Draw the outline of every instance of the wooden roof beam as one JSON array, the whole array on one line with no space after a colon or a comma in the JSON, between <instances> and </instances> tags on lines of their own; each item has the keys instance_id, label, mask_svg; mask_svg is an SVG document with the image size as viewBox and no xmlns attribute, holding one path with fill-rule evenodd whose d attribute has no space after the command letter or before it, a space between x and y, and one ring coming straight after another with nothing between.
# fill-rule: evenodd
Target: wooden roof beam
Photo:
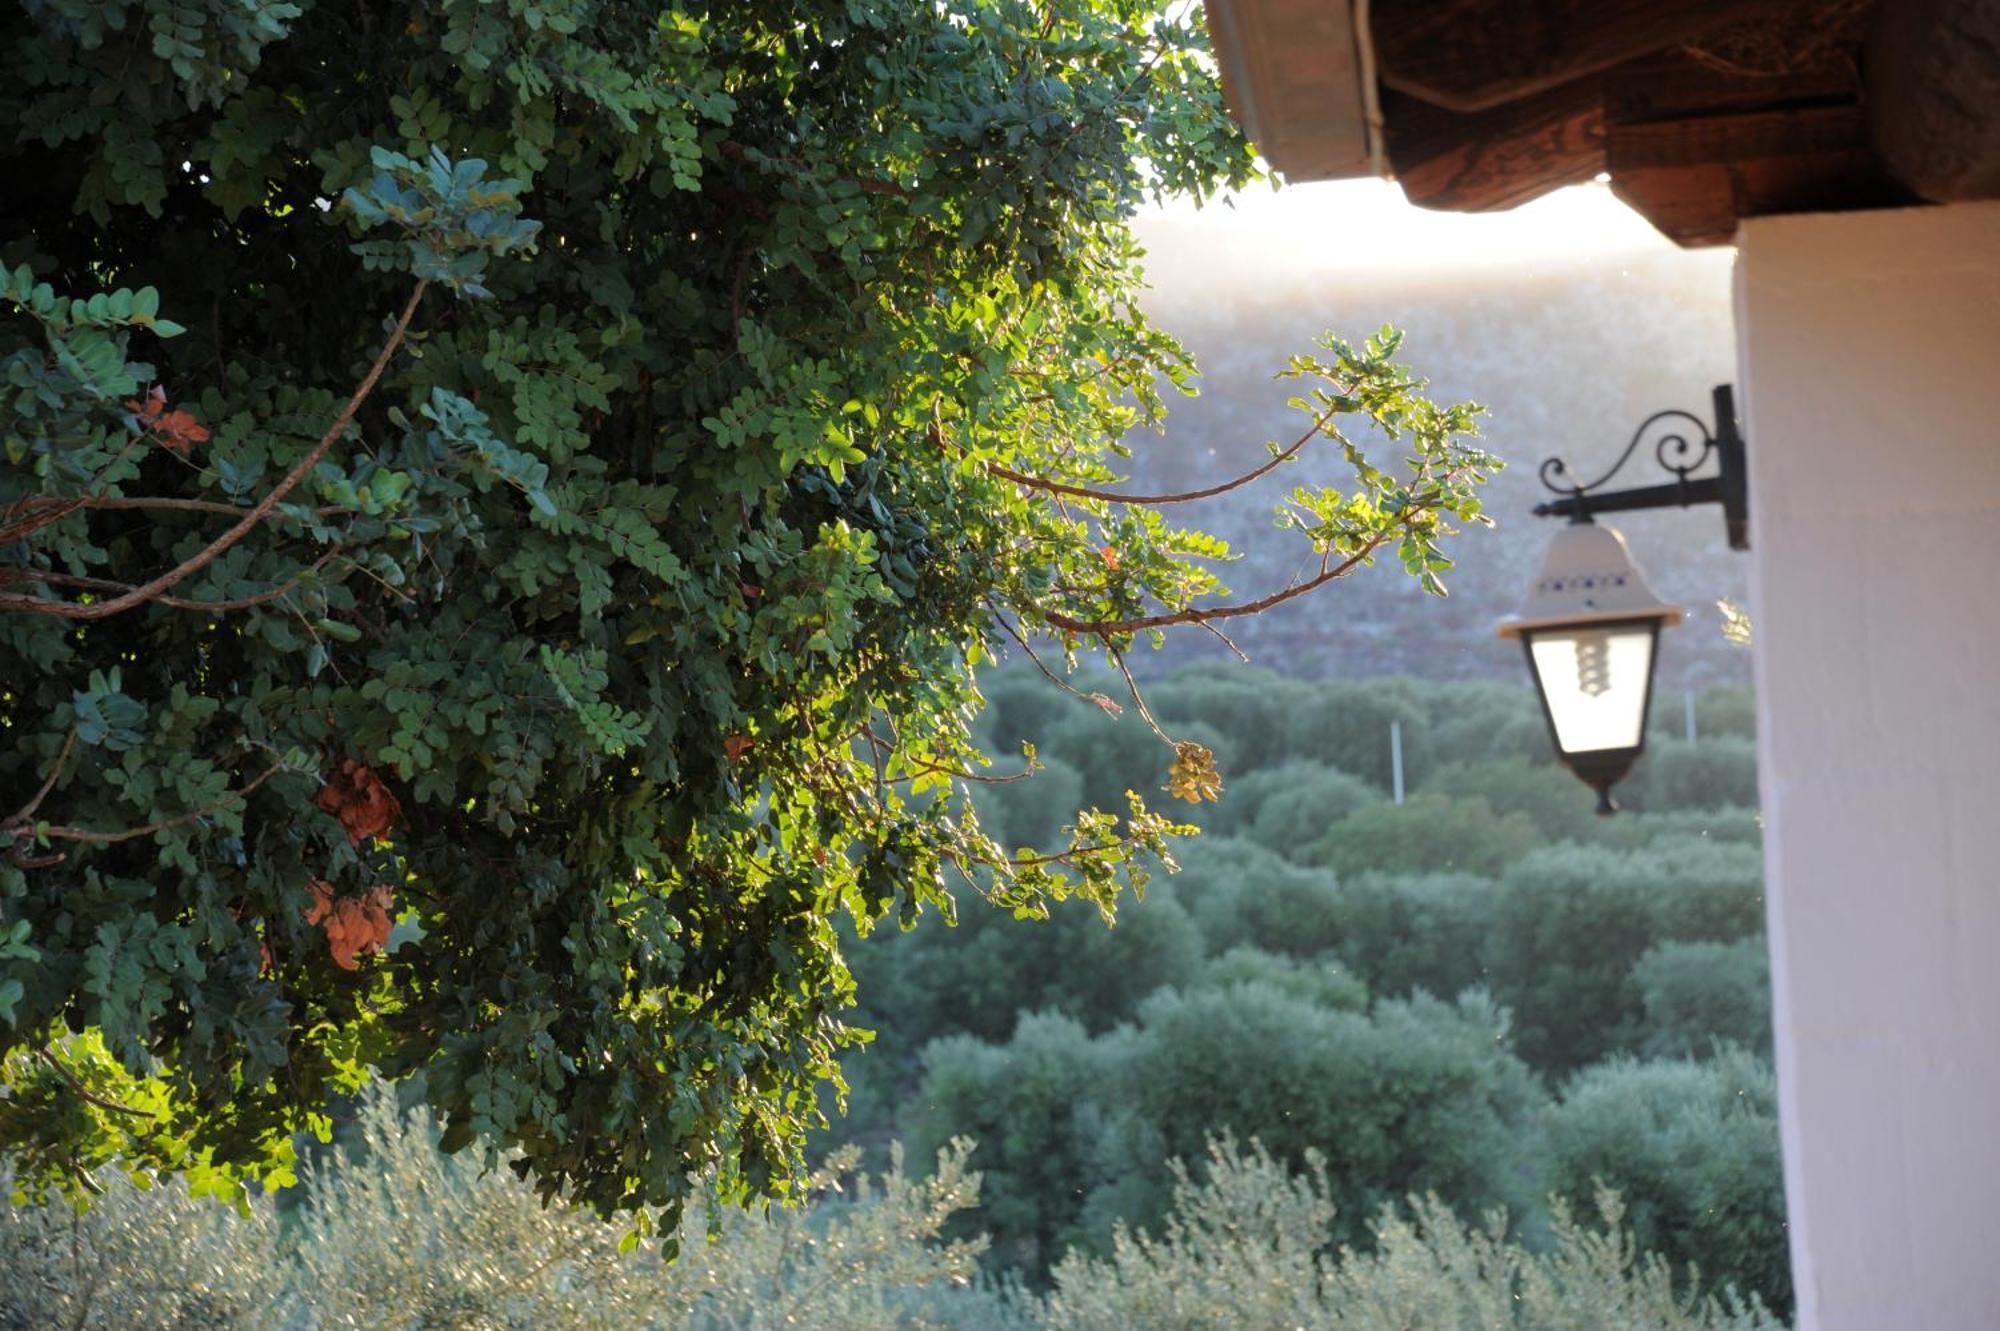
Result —
<instances>
[{"instance_id":1,"label":"wooden roof beam","mask_svg":"<svg viewBox=\"0 0 2000 1331\"><path fill-rule=\"evenodd\" d=\"M1383 95L1388 154L1396 179L1412 203L1428 208L1470 212L1501 210L1517 206L1561 186L1589 180L1605 168L1604 115L1597 79L1569 84L1483 113L1459 114L1391 93Z\"/></svg>"},{"instance_id":2,"label":"wooden roof beam","mask_svg":"<svg viewBox=\"0 0 2000 1331\"><path fill-rule=\"evenodd\" d=\"M2000 197L2000 0L1896 0L1879 5L1866 53L1869 130L1877 151L1898 179L1924 198L1942 202Z\"/></svg>"},{"instance_id":3,"label":"wooden roof beam","mask_svg":"<svg viewBox=\"0 0 2000 1331\"><path fill-rule=\"evenodd\" d=\"M1484 111L1601 72L1632 59L1698 39L1728 25L1787 7L1796 0L1542 0L1528 5L1515 0L1373 0L1371 31L1381 84L1442 108L1462 112Z\"/></svg>"}]
</instances>

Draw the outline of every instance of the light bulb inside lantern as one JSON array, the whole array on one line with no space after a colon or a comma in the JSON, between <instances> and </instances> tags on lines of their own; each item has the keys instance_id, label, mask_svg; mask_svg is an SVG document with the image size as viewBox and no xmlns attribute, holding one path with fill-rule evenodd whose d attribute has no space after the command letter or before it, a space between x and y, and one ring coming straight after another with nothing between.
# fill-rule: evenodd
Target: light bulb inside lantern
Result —
<instances>
[{"instance_id":1,"label":"light bulb inside lantern","mask_svg":"<svg viewBox=\"0 0 2000 1331\"><path fill-rule=\"evenodd\" d=\"M1601 632L1584 632L1578 634L1575 644L1575 653L1579 692L1593 698L1603 695L1610 688L1610 640L1608 635Z\"/></svg>"}]
</instances>

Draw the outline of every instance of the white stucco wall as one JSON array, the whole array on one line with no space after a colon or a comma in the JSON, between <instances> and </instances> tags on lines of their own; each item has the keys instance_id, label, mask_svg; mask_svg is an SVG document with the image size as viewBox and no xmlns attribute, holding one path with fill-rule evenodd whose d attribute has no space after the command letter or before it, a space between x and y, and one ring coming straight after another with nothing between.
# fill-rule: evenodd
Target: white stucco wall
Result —
<instances>
[{"instance_id":1,"label":"white stucco wall","mask_svg":"<svg viewBox=\"0 0 2000 1331\"><path fill-rule=\"evenodd\" d=\"M1805 1331L2000 1328L2000 204L1764 219L1743 226L1736 277L1744 418L1752 483L1752 586L1778 1075L1794 1267Z\"/></svg>"}]
</instances>

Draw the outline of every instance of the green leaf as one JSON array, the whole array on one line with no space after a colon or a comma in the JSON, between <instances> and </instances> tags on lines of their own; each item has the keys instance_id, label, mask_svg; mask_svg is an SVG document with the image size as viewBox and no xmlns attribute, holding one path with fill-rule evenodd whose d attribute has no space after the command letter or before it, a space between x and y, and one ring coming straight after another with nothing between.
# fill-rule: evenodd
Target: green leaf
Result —
<instances>
[{"instance_id":1,"label":"green leaf","mask_svg":"<svg viewBox=\"0 0 2000 1331\"><path fill-rule=\"evenodd\" d=\"M315 621L315 627L328 636L347 643L357 642L362 638L362 632L359 627L339 620L322 618Z\"/></svg>"}]
</instances>

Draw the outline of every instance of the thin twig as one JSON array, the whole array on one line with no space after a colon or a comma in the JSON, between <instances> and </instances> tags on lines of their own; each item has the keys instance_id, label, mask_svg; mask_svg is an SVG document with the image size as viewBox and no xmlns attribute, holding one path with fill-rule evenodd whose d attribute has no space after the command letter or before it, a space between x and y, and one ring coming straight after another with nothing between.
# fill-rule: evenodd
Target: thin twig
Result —
<instances>
[{"instance_id":1,"label":"thin twig","mask_svg":"<svg viewBox=\"0 0 2000 1331\"><path fill-rule=\"evenodd\" d=\"M1167 734L1152 714L1126 661L1123 653L1107 643L1106 651L1115 667L1123 677L1138 714L1160 740L1170 745L1176 744L1175 740Z\"/></svg>"},{"instance_id":2,"label":"thin twig","mask_svg":"<svg viewBox=\"0 0 2000 1331\"><path fill-rule=\"evenodd\" d=\"M67 735L54 763L42 785L25 805L6 821L6 826L28 823L54 788L61 775L79 737L74 726Z\"/></svg>"},{"instance_id":3,"label":"thin twig","mask_svg":"<svg viewBox=\"0 0 2000 1331\"><path fill-rule=\"evenodd\" d=\"M1046 665L1025 636L1000 613L1000 607L988 600L988 607L994 611L996 620L1004 630L1048 679L1073 697L1096 706L1114 715L1122 711L1122 707L1104 694L1083 694L1066 680L1056 674Z\"/></svg>"},{"instance_id":4,"label":"thin twig","mask_svg":"<svg viewBox=\"0 0 2000 1331\"><path fill-rule=\"evenodd\" d=\"M788 168L797 174L812 170L813 164L800 157L776 154L733 140L725 140L720 146L724 155L732 160L744 160L753 152L764 161ZM877 178L842 175L835 178L850 184L867 193L904 198L915 197L916 192L899 184Z\"/></svg>"},{"instance_id":5,"label":"thin twig","mask_svg":"<svg viewBox=\"0 0 2000 1331\"><path fill-rule=\"evenodd\" d=\"M864 724L860 729L860 733L864 736L869 745L871 760L875 778L875 786L878 793L885 789L887 785L885 770L883 741L873 733L872 727Z\"/></svg>"},{"instance_id":6,"label":"thin twig","mask_svg":"<svg viewBox=\"0 0 2000 1331\"><path fill-rule=\"evenodd\" d=\"M80 1098L95 1106L111 1112L149 1119L157 1116L153 1112L119 1104L96 1095L85 1087L76 1076L46 1049L37 1049L37 1054Z\"/></svg>"},{"instance_id":7,"label":"thin twig","mask_svg":"<svg viewBox=\"0 0 2000 1331\"><path fill-rule=\"evenodd\" d=\"M1216 637L1244 664L1250 664L1251 659L1228 635L1211 623L1202 622L1199 626Z\"/></svg>"},{"instance_id":8,"label":"thin twig","mask_svg":"<svg viewBox=\"0 0 2000 1331\"><path fill-rule=\"evenodd\" d=\"M734 268L731 285L731 334L736 334L744 316L744 300L745 286L751 266L757 256L758 250L753 246L747 246Z\"/></svg>"}]
</instances>

